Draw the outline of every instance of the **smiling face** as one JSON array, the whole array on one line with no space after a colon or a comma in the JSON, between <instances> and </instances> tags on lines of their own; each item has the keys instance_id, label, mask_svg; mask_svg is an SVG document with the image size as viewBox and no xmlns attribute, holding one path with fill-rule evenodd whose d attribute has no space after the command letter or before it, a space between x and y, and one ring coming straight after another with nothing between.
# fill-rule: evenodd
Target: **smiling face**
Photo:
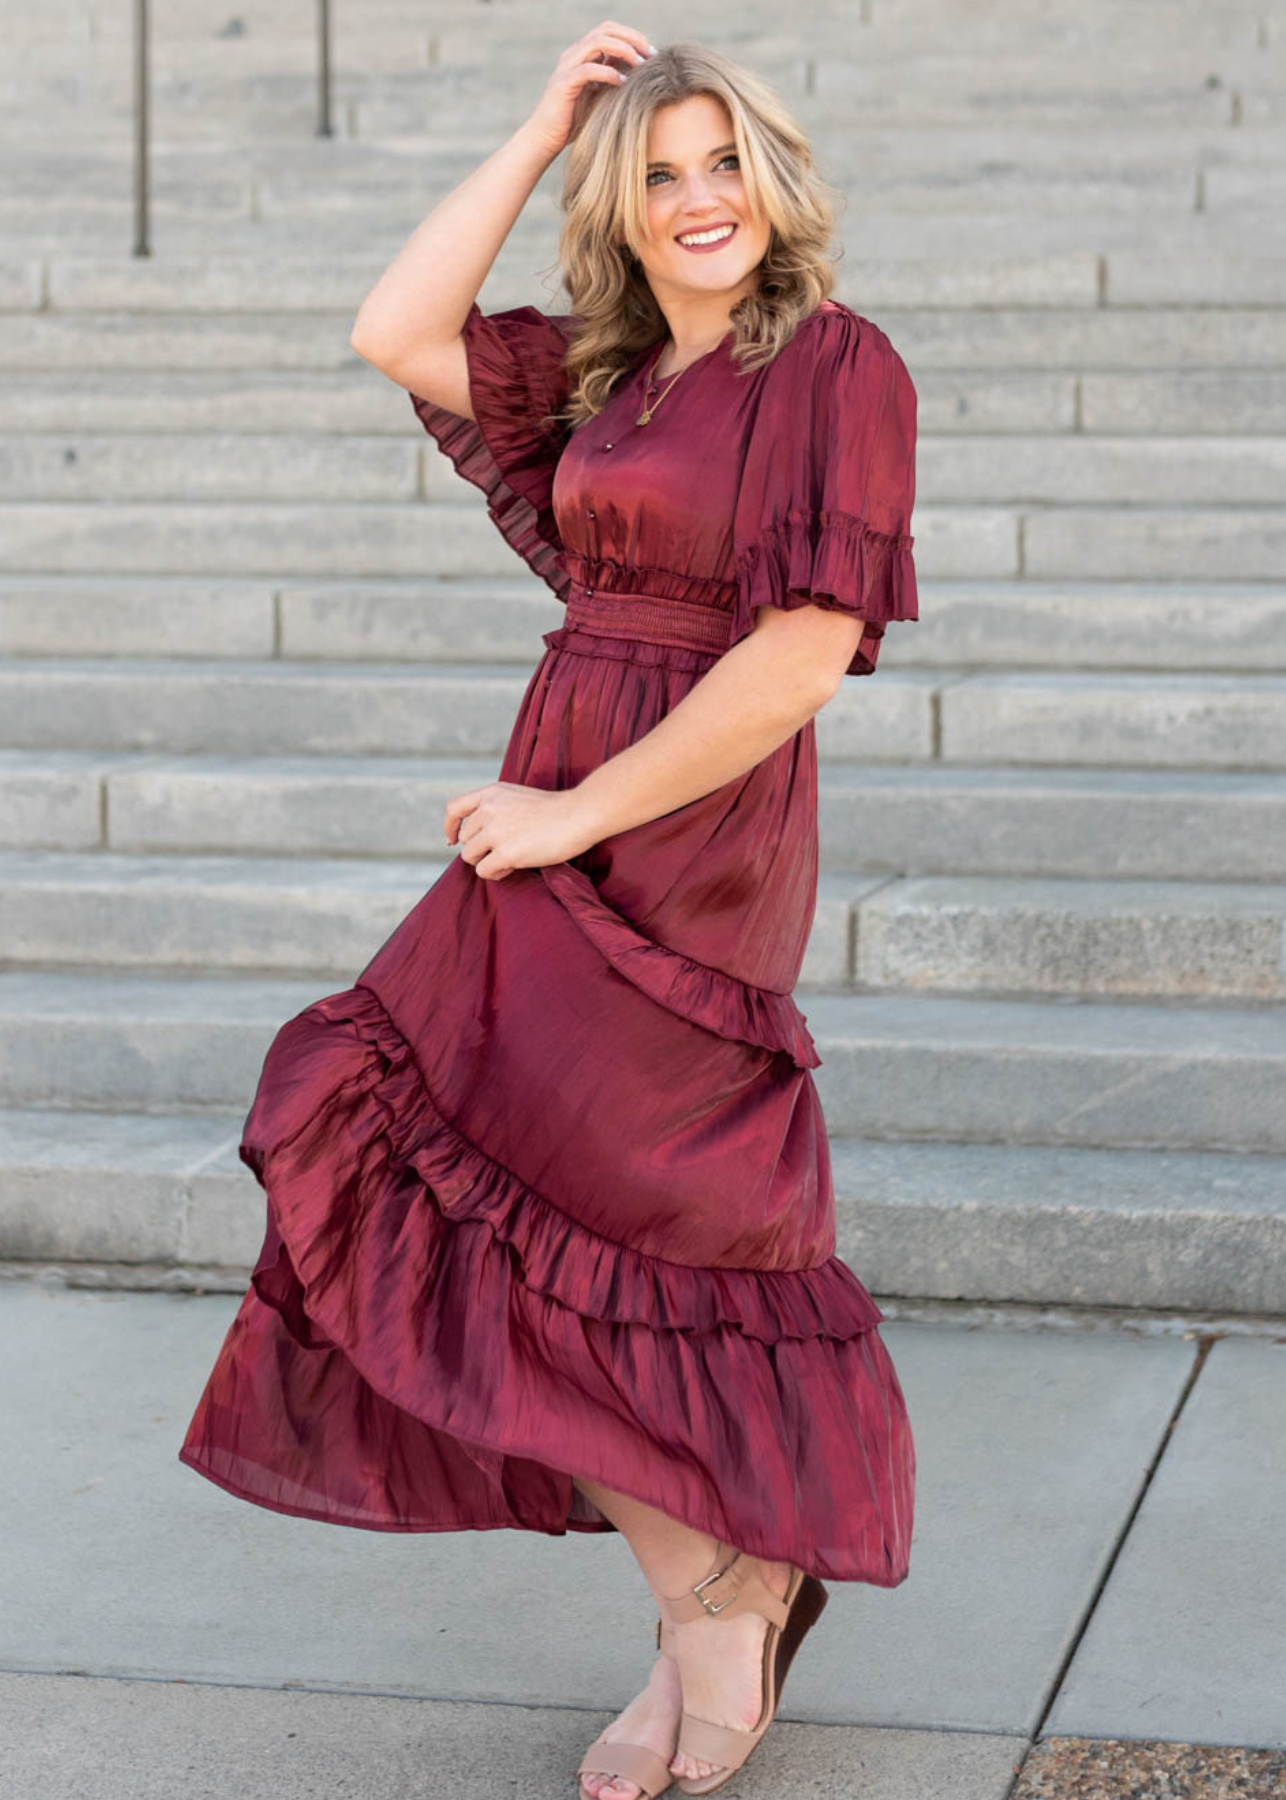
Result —
<instances>
[{"instance_id":1,"label":"smiling face","mask_svg":"<svg viewBox=\"0 0 1286 1800\"><path fill-rule=\"evenodd\" d=\"M743 293L754 291L757 268L769 247L770 227L766 219L752 212L745 193L730 117L721 101L703 93L657 109L649 123L647 187L648 239L640 250L643 269L659 304L718 294L729 309Z\"/></svg>"}]
</instances>

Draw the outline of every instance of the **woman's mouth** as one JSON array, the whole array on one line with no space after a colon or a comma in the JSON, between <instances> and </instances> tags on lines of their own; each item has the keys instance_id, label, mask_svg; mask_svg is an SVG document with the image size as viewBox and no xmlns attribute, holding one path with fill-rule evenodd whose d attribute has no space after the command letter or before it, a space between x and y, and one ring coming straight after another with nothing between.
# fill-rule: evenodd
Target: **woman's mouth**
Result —
<instances>
[{"instance_id":1,"label":"woman's mouth","mask_svg":"<svg viewBox=\"0 0 1286 1800\"><path fill-rule=\"evenodd\" d=\"M681 234L675 241L683 248L694 253L705 253L716 251L731 240L737 228L736 222L722 222L721 224L694 232Z\"/></svg>"}]
</instances>

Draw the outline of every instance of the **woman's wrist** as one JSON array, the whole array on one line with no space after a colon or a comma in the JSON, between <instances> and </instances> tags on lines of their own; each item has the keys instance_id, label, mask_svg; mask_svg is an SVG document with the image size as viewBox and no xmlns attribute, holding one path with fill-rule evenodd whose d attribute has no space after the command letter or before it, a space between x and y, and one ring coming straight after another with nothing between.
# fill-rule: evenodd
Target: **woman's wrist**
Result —
<instances>
[{"instance_id":1,"label":"woman's wrist","mask_svg":"<svg viewBox=\"0 0 1286 1800\"><path fill-rule=\"evenodd\" d=\"M585 839L584 848L590 847L613 833L615 826L607 811L601 782L595 779L600 771L595 769L567 791L572 804L572 814L577 835Z\"/></svg>"},{"instance_id":2,"label":"woman's wrist","mask_svg":"<svg viewBox=\"0 0 1286 1800\"><path fill-rule=\"evenodd\" d=\"M508 141L510 145L519 148L532 159L541 174L554 162L565 146L551 144L547 135L542 132L533 115L523 122L511 135Z\"/></svg>"}]
</instances>

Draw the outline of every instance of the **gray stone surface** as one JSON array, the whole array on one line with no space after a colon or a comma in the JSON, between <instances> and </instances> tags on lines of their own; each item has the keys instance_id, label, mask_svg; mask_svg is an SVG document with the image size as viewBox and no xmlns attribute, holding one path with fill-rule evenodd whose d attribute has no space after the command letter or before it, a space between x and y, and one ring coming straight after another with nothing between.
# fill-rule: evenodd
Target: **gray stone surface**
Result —
<instances>
[{"instance_id":1,"label":"gray stone surface","mask_svg":"<svg viewBox=\"0 0 1286 1800\"><path fill-rule=\"evenodd\" d=\"M0 653L16 656L92 656L267 657L273 654L274 627L272 594L268 583L154 577L123 580L110 576L10 576L0 579Z\"/></svg>"},{"instance_id":2,"label":"gray stone surface","mask_svg":"<svg viewBox=\"0 0 1286 1800\"><path fill-rule=\"evenodd\" d=\"M836 1138L832 1142L839 1250L871 1288L887 1295L1117 1307L1193 1308L1233 1315L1286 1313L1286 1159L1261 1155L1100 1149L1016 1144L902 1143ZM52 1108L0 1111L0 1256L31 1260L153 1262L178 1269L216 1267L248 1270L260 1253L264 1222L264 1195L237 1154L241 1116L86 1112Z\"/></svg>"},{"instance_id":3,"label":"gray stone surface","mask_svg":"<svg viewBox=\"0 0 1286 1800\"><path fill-rule=\"evenodd\" d=\"M1096 1002L885 996L853 996L803 995L805 1015L824 1060L815 1074L829 1125L836 1134L870 1137L1192 1149L1286 1151L1286 1118L1279 1103L1286 1072L1286 1030L1281 1007L1214 1007Z\"/></svg>"},{"instance_id":4,"label":"gray stone surface","mask_svg":"<svg viewBox=\"0 0 1286 1800\"><path fill-rule=\"evenodd\" d=\"M107 785L111 844L120 851L226 851L304 856L413 856L441 858L447 850L443 825L447 800L497 778L499 764L495 758L397 757L339 758L319 755L261 758L197 755L123 763Z\"/></svg>"},{"instance_id":5,"label":"gray stone surface","mask_svg":"<svg viewBox=\"0 0 1286 1800\"><path fill-rule=\"evenodd\" d=\"M1006 672L975 675L948 686L942 696L942 756L949 761L1123 764L1139 767L1281 769L1286 766L1286 676L1090 675Z\"/></svg>"},{"instance_id":6,"label":"gray stone surface","mask_svg":"<svg viewBox=\"0 0 1286 1800\"><path fill-rule=\"evenodd\" d=\"M361 1795L372 1800L490 1800L498 1794L548 1795L574 1791L574 1771L584 1751L617 1711L615 1700L600 1710L444 1701L374 1694L307 1692L168 1679L143 1681L0 1674L0 1732L8 1746L8 1773L17 1790L55 1800L169 1800L180 1791L190 1800L316 1800L317 1795ZM791 1721L791 1697L803 1666L802 1654L786 1688L780 1715L742 1777L725 1788L727 1797L784 1792L840 1800L980 1800L1005 1800L1024 1740L997 1734L810 1725Z\"/></svg>"},{"instance_id":7,"label":"gray stone surface","mask_svg":"<svg viewBox=\"0 0 1286 1800\"><path fill-rule=\"evenodd\" d=\"M358 972L438 878L451 855L443 838L433 859L422 862L218 857L161 857L0 852L0 940L22 948L22 961L82 965L89 945L95 961L116 967Z\"/></svg>"},{"instance_id":8,"label":"gray stone surface","mask_svg":"<svg viewBox=\"0 0 1286 1800\"><path fill-rule=\"evenodd\" d=\"M1095 435L1084 432L1059 436L1012 433L994 439L985 458L978 457L976 443L958 435L927 441L917 456L917 492L930 502L949 496L952 503L1004 504L1019 498L1024 507L1149 507L1176 503L1188 508L1279 506L1286 487L1286 436L1255 436L1244 427L1226 436L1170 433L1163 437ZM1260 578L1271 579L1274 571L1265 569Z\"/></svg>"},{"instance_id":9,"label":"gray stone surface","mask_svg":"<svg viewBox=\"0 0 1286 1800\"><path fill-rule=\"evenodd\" d=\"M650 1663L651 1600L626 1546L615 1534L368 1533L290 1517L244 1503L177 1462L176 1449L233 1312L236 1297L92 1293L0 1283L7 1430L26 1450L5 1466L6 1513L23 1527L0 1541L7 1606L0 1627L0 1660L7 1669L332 1688L448 1699L605 1708L628 1698ZM1030 1731L1191 1365L1194 1348L1180 1339L884 1325L917 1435L917 1520L910 1575L898 1589L831 1583L831 1604L790 1679L787 1716L812 1722L1012 1733ZM556 1632L522 1629L521 1617L559 1622Z\"/></svg>"},{"instance_id":10,"label":"gray stone surface","mask_svg":"<svg viewBox=\"0 0 1286 1800\"><path fill-rule=\"evenodd\" d=\"M879 669L933 666L1018 667L1065 669L1280 672L1286 665L1286 586L1273 582L1133 581L1083 582L1025 577L1011 580L930 582L922 585L921 617L912 625L895 625L886 634ZM1278 404L1286 407L1286 383ZM1259 389L1263 378L1246 377ZM1119 377L1110 382L1114 398Z\"/></svg>"},{"instance_id":11,"label":"gray stone surface","mask_svg":"<svg viewBox=\"0 0 1286 1800\"><path fill-rule=\"evenodd\" d=\"M340 663L222 662L205 667L177 661L121 659L27 659L0 666L1 734L11 747L53 747L286 754L305 752L502 754L536 657L527 666L345 664Z\"/></svg>"},{"instance_id":12,"label":"gray stone surface","mask_svg":"<svg viewBox=\"0 0 1286 1800\"><path fill-rule=\"evenodd\" d=\"M99 753L52 750L35 754L0 750L0 845L33 849L83 849L98 845L102 838L104 781L115 759Z\"/></svg>"},{"instance_id":13,"label":"gray stone surface","mask_svg":"<svg viewBox=\"0 0 1286 1800\"><path fill-rule=\"evenodd\" d=\"M0 440L0 474L7 500L64 503L77 500L185 502L195 500L382 502L415 499L418 491L418 444L383 437L294 435L279 430L273 433L151 432L141 441L133 434L11 434Z\"/></svg>"},{"instance_id":14,"label":"gray stone surface","mask_svg":"<svg viewBox=\"0 0 1286 1800\"><path fill-rule=\"evenodd\" d=\"M115 1260L130 1262L254 1262L262 1237L263 1203L248 1169L236 1180L228 1154L239 1138L238 1121L222 1117L81 1112L52 1108L0 1111L0 1242L5 1256L22 1259Z\"/></svg>"},{"instance_id":15,"label":"gray stone surface","mask_svg":"<svg viewBox=\"0 0 1286 1800\"><path fill-rule=\"evenodd\" d=\"M1172 580L1193 579L1278 581L1286 561L1286 508L1219 505L1208 500L1201 505L1112 507L1088 505L1072 514L1060 509L1033 510L1024 520L1025 569L1035 578L1142 579L1151 576ZM1247 455L1257 461L1266 460L1263 450L1248 442Z\"/></svg>"},{"instance_id":16,"label":"gray stone surface","mask_svg":"<svg viewBox=\"0 0 1286 1800\"><path fill-rule=\"evenodd\" d=\"M1046 1725L1046 1731L1183 1738L1189 1741L1286 1747L1282 1620L1286 1605L1286 1560L1280 1552L1286 1533L1286 1340L1227 1340L1217 1342L1181 1417Z\"/></svg>"},{"instance_id":17,"label":"gray stone surface","mask_svg":"<svg viewBox=\"0 0 1286 1800\"><path fill-rule=\"evenodd\" d=\"M1272 1156L1012 1144L902 1143L838 1138L832 1144L839 1250L872 1289L885 1294L1091 1306L1177 1308L1286 1315L1286 1159Z\"/></svg>"},{"instance_id":18,"label":"gray stone surface","mask_svg":"<svg viewBox=\"0 0 1286 1800\"><path fill-rule=\"evenodd\" d=\"M1286 998L1286 963L1283 959L1286 887L1266 884L1078 881L958 876L891 881L856 904L856 977L861 984L894 989L956 993L1002 991L1040 994L1277 999Z\"/></svg>"},{"instance_id":19,"label":"gray stone surface","mask_svg":"<svg viewBox=\"0 0 1286 1800\"><path fill-rule=\"evenodd\" d=\"M106 972L0 971L0 1090L14 1106L87 1106L134 1111L159 1110L244 1111L251 1099L268 1045L279 1026L322 994L338 990L334 979L245 978Z\"/></svg>"},{"instance_id":20,"label":"gray stone surface","mask_svg":"<svg viewBox=\"0 0 1286 1800\"><path fill-rule=\"evenodd\" d=\"M368 501L345 505L279 500L250 506L236 500L150 502L132 499L105 508L68 501L16 502L0 506L0 569L13 573L34 566L63 575L93 573L105 568L128 574L238 577L315 575L390 576L465 574L511 576L520 562L498 534L481 505L460 499L458 491L450 504Z\"/></svg>"},{"instance_id":21,"label":"gray stone surface","mask_svg":"<svg viewBox=\"0 0 1286 1800\"><path fill-rule=\"evenodd\" d=\"M515 660L541 654L540 636L563 625L566 610L547 586L537 581L410 580L398 582L305 584L291 581L280 585L281 652L284 657L431 661L443 658L484 662L500 658Z\"/></svg>"},{"instance_id":22,"label":"gray stone surface","mask_svg":"<svg viewBox=\"0 0 1286 1800\"><path fill-rule=\"evenodd\" d=\"M1004 768L822 760L819 766L819 835L824 873L880 868L896 874L1016 875L1244 882L1286 880L1286 775L1261 772ZM164 756L120 754L104 758L108 842L118 851L174 850L404 857L437 853L446 800L496 777L495 757ZM0 778L44 780L46 771L97 766L93 753L0 752ZM12 829L23 845L27 840L15 810Z\"/></svg>"},{"instance_id":23,"label":"gray stone surface","mask_svg":"<svg viewBox=\"0 0 1286 1800\"><path fill-rule=\"evenodd\" d=\"M872 767L855 760L821 765L819 773L819 832L823 864L831 870L858 867L924 875L1021 875L1096 878L1173 878L1197 881L1269 881L1286 879L1286 777L1275 773L942 765Z\"/></svg>"}]
</instances>

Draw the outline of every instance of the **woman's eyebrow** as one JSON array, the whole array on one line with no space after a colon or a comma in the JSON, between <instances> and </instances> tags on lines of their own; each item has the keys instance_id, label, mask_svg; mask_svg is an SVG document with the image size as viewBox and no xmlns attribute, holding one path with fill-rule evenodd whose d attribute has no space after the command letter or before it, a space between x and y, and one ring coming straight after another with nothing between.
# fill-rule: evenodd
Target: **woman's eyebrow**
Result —
<instances>
[{"instance_id":1,"label":"woman's eyebrow","mask_svg":"<svg viewBox=\"0 0 1286 1800\"><path fill-rule=\"evenodd\" d=\"M711 157L737 149L735 144L729 143L717 147L706 154ZM650 170L656 168L673 166L663 161L648 162L647 168Z\"/></svg>"}]
</instances>

